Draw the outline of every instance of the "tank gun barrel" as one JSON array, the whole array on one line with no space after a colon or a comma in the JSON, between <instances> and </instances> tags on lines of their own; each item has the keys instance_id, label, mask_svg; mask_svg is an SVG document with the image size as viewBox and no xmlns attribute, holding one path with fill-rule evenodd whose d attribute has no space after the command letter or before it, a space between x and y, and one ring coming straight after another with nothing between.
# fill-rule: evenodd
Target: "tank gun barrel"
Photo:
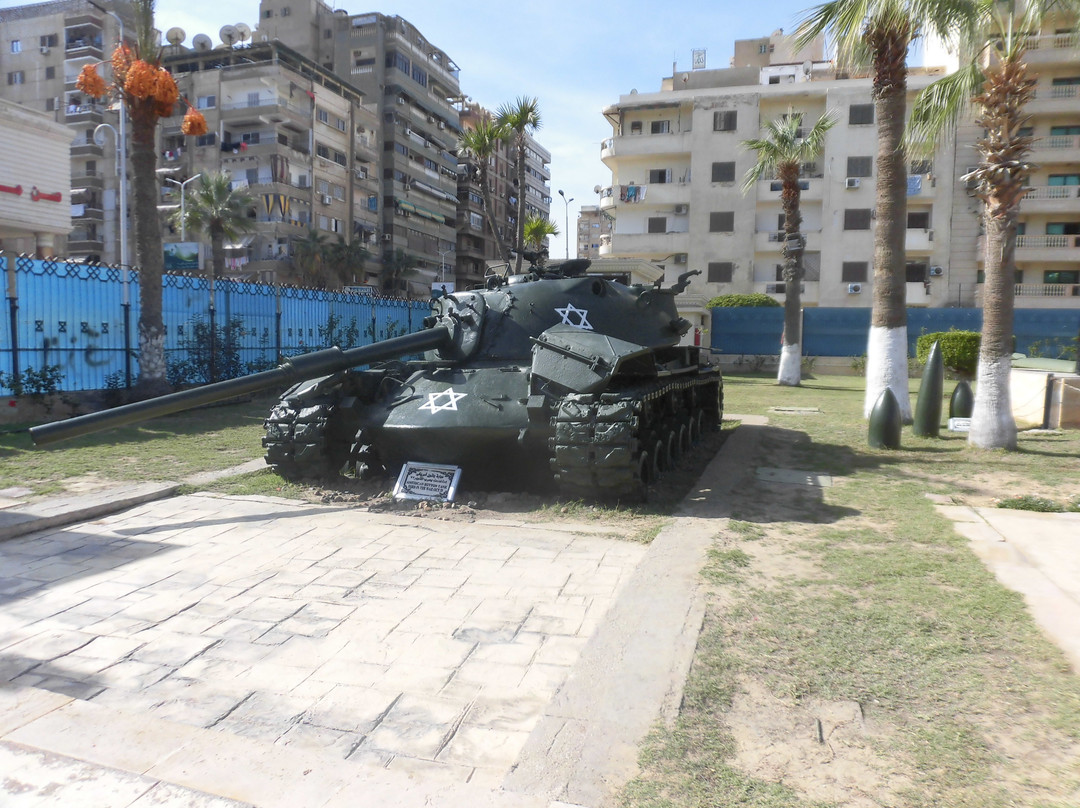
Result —
<instances>
[{"instance_id":1,"label":"tank gun barrel","mask_svg":"<svg viewBox=\"0 0 1080 808\"><path fill-rule=\"evenodd\" d=\"M422 331L343 351L337 347L286 358L278 368L247 376L223 381L121 406L116 408L32 427L29 431L33 442L39 446L80 436L105 429L137 422L228 399L235 396L255 393L291 385L303 380L329 375L361 365L442 347L452 339L451 333L443 324Z\"/></svg>"}]
</instances>

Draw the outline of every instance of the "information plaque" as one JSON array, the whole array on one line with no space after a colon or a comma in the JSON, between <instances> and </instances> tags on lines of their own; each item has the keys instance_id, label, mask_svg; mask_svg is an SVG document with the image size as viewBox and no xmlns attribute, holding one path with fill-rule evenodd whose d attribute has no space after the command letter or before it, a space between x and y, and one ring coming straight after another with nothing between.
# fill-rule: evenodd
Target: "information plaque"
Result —
<instances>
[{"instance_id":1,"label":"information plaque","mask_svg":"<svg viewBox=\"0 0 1080 808\"><path fill-rule=\"evenodd\" d=\"M459 466L411 462L403 464L393 492L394 499L428 500L453 502L461 473Z\"/></svg>"}]
</instances>

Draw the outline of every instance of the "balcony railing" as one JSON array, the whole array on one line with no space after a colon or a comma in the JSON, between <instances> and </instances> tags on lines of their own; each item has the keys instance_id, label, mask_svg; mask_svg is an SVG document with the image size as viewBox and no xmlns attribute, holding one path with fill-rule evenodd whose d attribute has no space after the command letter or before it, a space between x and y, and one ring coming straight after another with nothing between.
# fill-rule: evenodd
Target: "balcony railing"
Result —
<instances>
[{"instance_id":1,"label":"balcony railing","mask_svg":"<svg viewBox=\"0 0 1080 808\"><path fill-rule=\"evenodd\" d=\"M1024 46L1027 50L1068 49L1076 47L1077 43L1076 37L1069 33L1041 36L1030 36L1025 39Z\"/></svg>"},{"instance_id":2,"label":"balcony railing","mask_svg":"<svg viewBox=\"0 0 1080 808\"><path fill-rule=\"evenodd\" d=\"M1036 200L1053 199L1075 199L1080 198L1080 185L1070 185L1068 186L1057 185L1053 186L1034 186L1030 188L1024 199Z\"/></svg>"},{"instance_id":3,"label":"balcony railing","mask_svg":"<svg viewBox=\"0 0 1080 808\"><path fill-rule=\"evenodd\" d=\"M1065 149L1073 149L1080 148L1080 135L1052 135L1044 139L1038 141L1034 148Z\"/></svg>"},{"instance_id":4,"label":"balcony railing","mask_svg":"<svg viewBox=\"0 0 1080 808\"><path fill-rule=\"evenodd\" d=\"M1032 99L1060 99L1073 98L1077 97L1080 86L1076 85L1053 85L1049 87L1037 88L1032 94Z\"/></svg>"},{"instance_id":5,"label":"balcony railing","mask_svg":"<svg viewBox=\"0 0 1080 808\"><path fill-rule=\"evenodd\" d=\"M1016 248L1068 248L1080 246L1080 235L1019 235L1016 239Z\"/></svg>"},{"instance_id":6,"label":"balcony railing","mask_svg":"<svg viewBox=\"0 0 1080 808\"><path fill-rule=\"evenodd\" d=\"M1015 284L1014 291L1015 296L1038 297L1075 297L1080 296L1080 285L1076 284Z\"/></svg>"}]
</instances>

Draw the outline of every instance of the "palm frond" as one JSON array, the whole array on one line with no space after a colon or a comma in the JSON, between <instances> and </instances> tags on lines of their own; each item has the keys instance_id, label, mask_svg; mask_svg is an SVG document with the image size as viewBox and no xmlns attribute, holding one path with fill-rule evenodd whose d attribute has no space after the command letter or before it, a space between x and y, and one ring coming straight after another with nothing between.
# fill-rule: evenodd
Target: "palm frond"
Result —
<instances>
[{"instance_id":1,"label":"palm frond","mask_svg":"<svg viewBox=\"0 0 1080 808\"><path fill-rule=\"evenodd\" d=\"M986 77L976 62L972 61L926 87L918 95L912 108L905 137L905 148L913 155L928 157L952 133L959 118L967 109L971 100L980 92Z\"/></svg>"}]
</instances>

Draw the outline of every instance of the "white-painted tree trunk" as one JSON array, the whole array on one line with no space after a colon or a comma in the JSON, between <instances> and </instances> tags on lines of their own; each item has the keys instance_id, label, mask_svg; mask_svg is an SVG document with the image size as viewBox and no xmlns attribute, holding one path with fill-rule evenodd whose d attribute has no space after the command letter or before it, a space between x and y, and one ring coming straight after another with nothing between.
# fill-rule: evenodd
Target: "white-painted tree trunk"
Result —
<instances>
[{"instance_id":1,"label":"white-painted tree trunk","mask_svg":"<svg viewBox=\"0 0 1080 808\"><path fill-rule=\"evenodd\" d=\"M900 407L902 421L909 424L913 420L908 377L907 330L906 325L897 328L871 327L868 338L866 374L866 394L864 402L864 417L869 418L874 405L886 387L891 388Z\"/></svg>"},{"instance_id":2,"label":"white-painted tree trunk","mask_svg":"<svg viewBox=\"0 0 1080 808\"><path fill-rule=\"evenodd\" d=\"M970 445L984 449L1017 449L1017 429L1012 413L1010 390L1011 356L986 360L980 359L977 382L968 441Z\"/></svg>"},{"instance_id":3,"label":"white-painted tree trunk","mask_svg":"<svg viewBox=\"0 0 1080 808\"><path fill-rule=\"evenodd\" d=\"M782 345L777 380L780 385L797 386L801 383L801 344Z\"/></svg>"}]
</instances>

